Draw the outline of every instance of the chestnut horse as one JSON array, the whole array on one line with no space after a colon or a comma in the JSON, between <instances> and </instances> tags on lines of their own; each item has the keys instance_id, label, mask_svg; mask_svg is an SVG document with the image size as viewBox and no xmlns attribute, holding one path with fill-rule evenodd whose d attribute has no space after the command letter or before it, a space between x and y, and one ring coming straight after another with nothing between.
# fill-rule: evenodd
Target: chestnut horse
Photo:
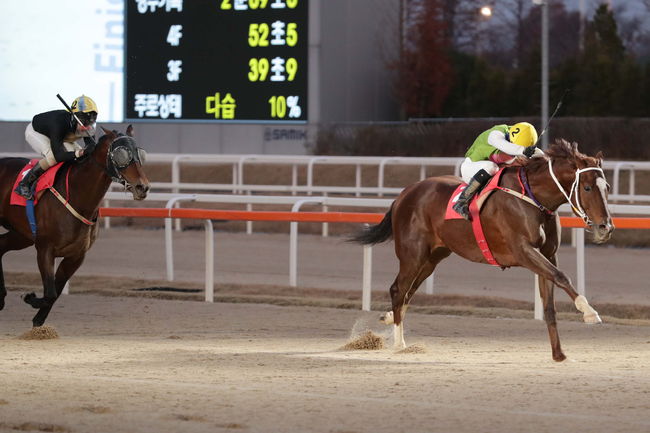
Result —
<instances>
[{"instance_id":1,"label":"chestnut horse","mask_svg":"<svg viewBox=\"0 0 650 433\"><path fill-rule=\"evenodd\" d=\"M503 267L520 266L528 269L540 276L540 292L554 360L562 361L566 358L562 351L557 330L553 288L556 284L569 295L587 323L600 323L600 317L583 296L578 294L566 274L557 268L557 252L561 236L559 217L555 212L561 204L569 202L575 211L593 231L594 242L601 243L609 239L614 228L607 205L607 195L609 188L601 167L602 152L591 158L577 151L577 144L559 140L541 156L519 161L530 185L528 196L537 201L537 206L500 190L494 191L481 209L480 217L488 244L497 263ZM405 347L403 332L404 317L410 301L418 287L434 270L438 263L453 252L473 262L487 263L474 236L471 223L463 219L444 220L447 203L461 181L455 176L440 176L426 179L406 187L394 202L382 221L355 236L350 240L363 244L376 244L394 237L396 254L399 260L399 272L390 289L393 309L382 316L382 322L394 325L394 341L396 349ZM521 190L518 174L519 167L506 167L501 179L501 186L517 191Z\"/></svg>"},{"instance_id":2,"label":"chestnut horse","mask_svg":"<svg viewBox=\"0 0 650 433\"><path fill-rule=\"evenodd\" d=\"M40 299L33 293L24 296L24 301L39 310L32 320L34 327L43 325L53 305L62 291L66 283L81 265L87 252L96 239L98 228L96 224L100 203L113 180L124 184L136 200L144 200L149 189L149 182L142 168L144 151L137 147L132 135L133 128L129 125L126 135L102 128L105 133L80 161L64 165L57 174L53 187L64 197L69 197L70 210L50 191L44 190L35 208L37 227L34 237L23 206L9 205L15 179L29 160L22 158L0 158L0 224L9 231L0 235L0 310L4 308L6 292L1 260L5 253L12 250L19 250L35 244L37 252L37 260L45 295ZM55 272L55 260L58 256L63 258Z\"/></svg>"}]
</instances>

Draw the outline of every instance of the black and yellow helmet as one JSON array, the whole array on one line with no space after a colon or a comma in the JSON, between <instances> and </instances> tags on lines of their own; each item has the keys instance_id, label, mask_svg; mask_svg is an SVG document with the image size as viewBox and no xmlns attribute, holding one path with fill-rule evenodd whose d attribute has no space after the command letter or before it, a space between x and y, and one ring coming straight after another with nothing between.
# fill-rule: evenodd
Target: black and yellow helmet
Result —
<instances>
[{"instance_id":1,"label":"black and yellow helmet","mask_svg":"<svg viewBox=\"0 0 650 433\"><path fill-rule=\"evenodd\" d=\"M81 95L74 100L71 107L73 113L88 113L93 112L98 113L97 105L89 96Z\"/></svg>"}]
</instances>

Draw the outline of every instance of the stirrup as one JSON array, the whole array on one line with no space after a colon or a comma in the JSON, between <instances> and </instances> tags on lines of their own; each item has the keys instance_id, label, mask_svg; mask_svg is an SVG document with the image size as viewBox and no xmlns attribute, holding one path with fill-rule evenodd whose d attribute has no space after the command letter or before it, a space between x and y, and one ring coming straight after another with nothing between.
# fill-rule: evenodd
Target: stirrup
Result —
<instances>
[{"instance_id":1,"label":"stirrup","mask_svg":"<svg viewBox=\"0 0 650 433\"><path fill-rule=\"evenodd\" d=\"M34 195L34 194L32 190L33 189L28 186L23 185L19 184L14 191L15 193L24 198L28 200L33 199Z\"/></svg>"},{"instance_id":2,"label":"stirrup","mask_svg":"<svg viewBox=\"0 0 650 433\"><path fill-rule=\"evenodd\" d=\"M459 202L460 203L456 203L453 207L454 211L455 211L465 219L469 221L471 217L468 204L463 204Z\"/></svg>"}]
</instances>

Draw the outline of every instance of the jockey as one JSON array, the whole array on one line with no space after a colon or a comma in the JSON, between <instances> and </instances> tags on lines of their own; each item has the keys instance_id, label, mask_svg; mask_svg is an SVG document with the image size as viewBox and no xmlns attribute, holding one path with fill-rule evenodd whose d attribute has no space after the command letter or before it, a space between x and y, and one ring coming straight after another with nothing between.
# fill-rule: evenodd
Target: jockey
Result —
<instances>
[{"instance_id":1,"label":"jockey","mask_svg":"<svg viewBox=\"0 0 650 433\"><path fill-rule=\"evenodd\" d=\"M23 177L16 189L16 193L28 199L34 198L32 190L38 178L49 168L61 162L78 159L84 155L85 148L83 148L75 141L83 137L87 149L93 145L98 111L96 104L90 97L83 95L74 100L71 106L71 112L64 110L57 110L41 113L34 116L32 121L27 127L25 133L26 140L35 151L44 157Z\"/></svg>"},{"instance_id":2,"label":"jockey","mask_svg":"<svg viewBox=\"0 0 650 433\"><path fill-rule=\"evenodd\" d=\"M467 187L463 190L453 208L457 212L467 220L470 220L469 204L471 199L489 180L498 170L498 164L512 163L516 156L522 155L529 158L536 154L544 154L541 150L536 148L538 135L533 125L526 122L521 122L512 126L502 125L497 125L481 133L476 139L465 155L465 159L460 168L463 181L467 183Z\"/></svg>"}]
</instances>

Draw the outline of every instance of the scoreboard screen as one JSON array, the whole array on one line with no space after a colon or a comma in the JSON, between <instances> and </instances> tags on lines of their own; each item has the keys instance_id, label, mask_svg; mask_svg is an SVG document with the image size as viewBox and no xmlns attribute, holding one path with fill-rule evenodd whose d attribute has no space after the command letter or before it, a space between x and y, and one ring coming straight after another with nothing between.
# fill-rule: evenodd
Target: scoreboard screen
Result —
<instances>
[{"instance_id":1,"label":"scoreboard screen","mask_svg":"<svg viewBox=\"0 0 650 433\"><path fill-rule=\"evenodd\" d=\"M142 120L236 122L278 122L305 123L307 118L308 38L308 0L126 0L125 49L125 119Z\"/></svg>"}]
</instances>

